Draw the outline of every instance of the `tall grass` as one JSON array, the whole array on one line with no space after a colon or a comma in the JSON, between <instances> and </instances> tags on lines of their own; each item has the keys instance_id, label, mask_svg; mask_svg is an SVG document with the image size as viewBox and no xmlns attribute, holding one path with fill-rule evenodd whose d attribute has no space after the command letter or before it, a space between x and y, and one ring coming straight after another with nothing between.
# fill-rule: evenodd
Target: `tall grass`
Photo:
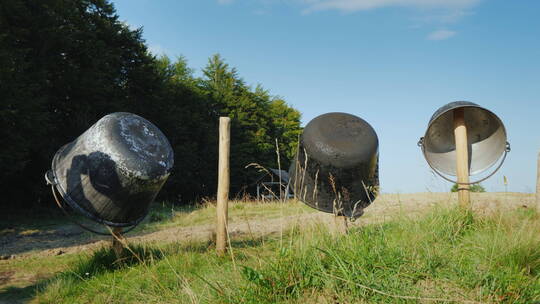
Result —
<instances>
[{"instance_id":1,"label":"tall grass","mask_svg":"<svg viewBox=\"0 0 540 304\"><path fill-rule=\"evenodd\" d=\"M216 210L215 201L205 201L205 203L193 206L176 206L166 203L154 205L149 214L146 221L138 228L134 231L143 231L148 232L170 227L187 227L203 225L214 225ZM275 201L271 203L250 201L229 201L228 212L229 222L244 222L247 220L279 218L285 216L297 215L317 212L296 200L289 200L282 203Z\"/></svg>"},{"instance_id":2,"label":"tall grass","mask_svg":"<svg viewBox=\"0 0 540 304\"><path fill-rule=\"evenodd\" d=\"M123 261L116 261L110 251L105 249L82 256L65 271L40 285L33 297L34 302L49 303L320 303L421 303L437 302L458 303L494 302L511 303L533 303L540 300L540 218L535 210L520 210L488 216L479 216L457 209L434 208L428 215L415 219L397 216L392 221L351 229L347 235L334 234L323 225L296 226L279 236L254 239L233 240L234 259L216 257L211 243L199 243L135 246L132 255Z\"/></svg>"},{"instance_id":3,"label":"tall grass","mask_svg":"<svg viewBox=\"0 0 540 304\"><path fill-rule=\"evenodd\" d=\"M492 302L529 303L540 300L540 224L536 212L503 214L488 218L476 218L470 213L459 210L442 210L438 209L420 220L398 219L386 224L369 226L352 231L347 235L336 237L321 230L313 239L295 243L289 248L284 249L264 266L244 271L244 279L250 282L234 293L235 302L271 303L292 301L302 302L315 296L315 301L359 302L363 300L382 303L419 301L450 302Z\"/></svg>"}]
</instances>

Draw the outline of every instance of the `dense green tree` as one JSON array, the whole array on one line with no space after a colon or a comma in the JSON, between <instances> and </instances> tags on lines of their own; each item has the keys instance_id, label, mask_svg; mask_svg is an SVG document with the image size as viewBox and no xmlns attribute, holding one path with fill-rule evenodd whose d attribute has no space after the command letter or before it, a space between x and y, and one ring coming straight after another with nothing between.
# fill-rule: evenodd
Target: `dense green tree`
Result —
<instances>
[{"instance_id":1,"label":"dense green tree","mask_svg":"<svg viewBox=\"0 0 540 304\"><path fill-rule=\"evenodd\" d=\"M299 137L301 133L300 122L301 115L299 111L287 105L283 99L279 98L272 98L270 105L270 110L269 114L272 118L273 124L272 137L279 139L279 150L283 156L281 159L286 160L282 167L286 166L288 169L289 163L294 157L296 152Z\"/></svg>"},{"instance_id":2,"label":"dense green tree","mask_svg":"<svg viewBox=\"0 0 540 304\"><path fill-rule=\"evenodd\" d=\"M217 160L217 120L218 114L214 112L205 94L193 76L193 70L187 66L187 61L182 57L178 58L176 62L172 62L168 57L163 56L155 60L161 74L165 76L165 89L159 99L160 106L153 115L153 120L164 131L172 145L175 155L175 165L173 172L165 186L163 194L176 201L188 202L198 197L211 195L215 190L217 169L214 165Z\"/></svg>"},{"instance_id":3,"label":"dense green tree","mask_svg":"<svg viewBox=\"0 0 540 304\"><path fill-rule=\"evenodd\" d=\"M486 192L485 188L480 184L472 184L474 185L470 185L469 190L472 192ZM459 188L458 184L454 184L451 189L451 192L458 192L458 188Z\"/></svg>"},{"instance_id":4,"label":"dense green tree","mask_svg":"<svg viewBox=\"0 0 540 304\"><path fill-rule=\"evenodd\" d=\"M220 115L229 116L232 122L231 129L231 186L234 192L239 193L254 180L257 174L256 170L246 170L246 164L255 163L268 167L278 167L275 143L276 138L280 145L282 167L286 168L296 146L297 137L300 131L300 116L299 112L289 107L283 100L273 97L259 85L254 89L248 87L238 75L236 69L232 68L218 55L213 55L203 71L203 77L200 85L210 98L213 105Z\"/></svg>"},{"instance_id":5,"label":"dense green tree","mask_svg":"<svg viewBox=\"0 0 540 304\"><path fill-rule=\"evenodd\" d=\"M45 0L41 1L21 0L0 1L0 136L6 144L0 152L0 180L4 194L3 199L17 206L38 202L47 189L43 181L43 174L49 166L53 155L60 146L72 140L103 115L117 111L142 112L144 102L152 102L157 91L161 90L162 78L157 72L152 56L148 55L139 31L133 31L119 21L112 5L102 0Z\"/></svg>"},{"instance_id":6,"label":"dense green tree","mask_svg":"<svg viewBox=\"0 0 540 304\"><path fill-rule=\"evenodd\" d=\"M203 196L213 196L216 190L217 170L218 116L230 116L232 120L232 148L231 167L233 196L253 181L256 171L244 168L248 163L255 162L268 167L276 167L275 140L279 142L280 157L284 168L292 156L300 128L300 114L281 99L271 95L260 86L252 90L218 54L210 58L201 78L195 77L185 58L179 57L174 62L165 56L157 58L148 53L140 30L132 30L119 20L112 5L107 0L13 0L0 2L0 136L6 144L0 152L0 181L2 185L4 203L0 207L22 207L43 205L40 201L51 201L51 196L43 180L43 173L50 168L51 159L58 148L74 139L105 114L118 111L130 112L143 116L157 125L170 141L175 153L175 167L161 194L162 198L187 203Z\"/></svg>"}]
</instances>

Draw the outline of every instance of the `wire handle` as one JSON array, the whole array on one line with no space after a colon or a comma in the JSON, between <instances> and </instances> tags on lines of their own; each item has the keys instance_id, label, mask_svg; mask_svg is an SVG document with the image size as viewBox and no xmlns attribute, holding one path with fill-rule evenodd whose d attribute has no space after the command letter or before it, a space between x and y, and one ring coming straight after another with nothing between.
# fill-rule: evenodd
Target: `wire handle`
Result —
<instances>
[{"instance_id":1,"label":"wire handle","mask_svg":"<svg viewBox=\"0 0 540 304\"><path fill-rule=\"evenodd\" d=\"M492 173L491 173L485 177L477 181L466 183L461 183L457 181L455 181L443 175L440 171L433 167L429 161L428 161L425 149L424 142L424 137L421 137L417 144L421 149L425 159L428 164L433 171L438 175L447 181L460 185L471 185L480 183L486 180L495 174L502 166L506 158L508 153L511 151L511 147L509 142L506 142L506 144L504 154L499 164Z\"/></svg>"}]
</instances>

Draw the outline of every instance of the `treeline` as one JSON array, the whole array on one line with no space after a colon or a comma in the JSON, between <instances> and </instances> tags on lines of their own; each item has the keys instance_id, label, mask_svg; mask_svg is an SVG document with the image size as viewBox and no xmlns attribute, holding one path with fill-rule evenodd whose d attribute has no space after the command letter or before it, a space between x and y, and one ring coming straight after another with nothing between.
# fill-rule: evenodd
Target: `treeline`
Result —
<instances>
[{"instance_id":1,"label":"treeline","mask_svg":"<svg viewBox=\"0 0 540 304\"><path fill-rule=\"evenodd\" d=\"M0 183L2 191L2 209L35 207L49 204L51 200L50 189L45 186L43 175L49 168L54 153L63 145L73 140L104 115L119 111L132 112L148 119L158 126L170 140L175 153L175 165L174 170L161 194L162 198L186 204L199 197L215 195L217 170L218 116L231 116L231 195L242 194L258 174L255 169L245 169L246 165L253 162L269 167L277 166L275 139L279 142L281 165L286 168L292 156L300 130L300 113L289 106L283 99L273 96L260 86L252 88L218 55L211 57L200 78L196 76L183 57L173 61L166 57L157 58L149 53L139 30L132 30L118 19L112 4L105 0L12 0L0 2L0 137L3 144L0 150Z\"/></svg>"}]
</instances>

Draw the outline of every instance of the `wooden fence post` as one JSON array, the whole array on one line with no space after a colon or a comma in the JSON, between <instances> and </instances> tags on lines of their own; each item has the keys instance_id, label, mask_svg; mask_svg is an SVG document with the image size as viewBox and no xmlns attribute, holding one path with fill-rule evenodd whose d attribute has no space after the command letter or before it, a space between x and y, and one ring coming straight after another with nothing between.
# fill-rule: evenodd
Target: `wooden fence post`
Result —
<instances>
[{"instance_id":1,"label":"wooden fence post","mask_svg":"<svg viewBox=\"0 0 540 304\"><path fill-rule=\"evenodd\" d=\"M336 227L337 232L340 234L347 234L348 232L348 221L347 217L343 216L334 215L334 220Z\"/></svg>"},{"instance_id":2,"label":"wooden fence post","mask_svg":"<svg viewBox=\"0 0 540 304\"><path fill-rule=\"evenodd\" d=\"M227 235L228 203L230 180L229 166L230 150L230 117L220 117L219 124L219 153L218 176L217 203L217 209L216 246L217 256L222 256L226 253Z\"/></svg>"},{"instance_id":3,"label":"wooden fence post","mask_svg":"<svg viewBox=\"0 0 540 304\"><path fill-rule=\"evenodd\" d=\"M112 247L118 260L119 259L123 257L124 249L124 243L123 245L124 238L122 234L123 228L121 227L112 227Z\"/></svg>"},{"instance_id":4,"label":"wooden fence post","mask_svg":"<svg viewBox=\"0 0 540 304\"><path fill-rule=\"evenodd\" d=\"M458 108L453 111L454 119L454 130L456 149L456 165L458 188L458 197L459 205L466 209L471 209L469 186L469 169L468 151L467 132L464 116L464 108Z\"/></svg>"}]
</instances>

